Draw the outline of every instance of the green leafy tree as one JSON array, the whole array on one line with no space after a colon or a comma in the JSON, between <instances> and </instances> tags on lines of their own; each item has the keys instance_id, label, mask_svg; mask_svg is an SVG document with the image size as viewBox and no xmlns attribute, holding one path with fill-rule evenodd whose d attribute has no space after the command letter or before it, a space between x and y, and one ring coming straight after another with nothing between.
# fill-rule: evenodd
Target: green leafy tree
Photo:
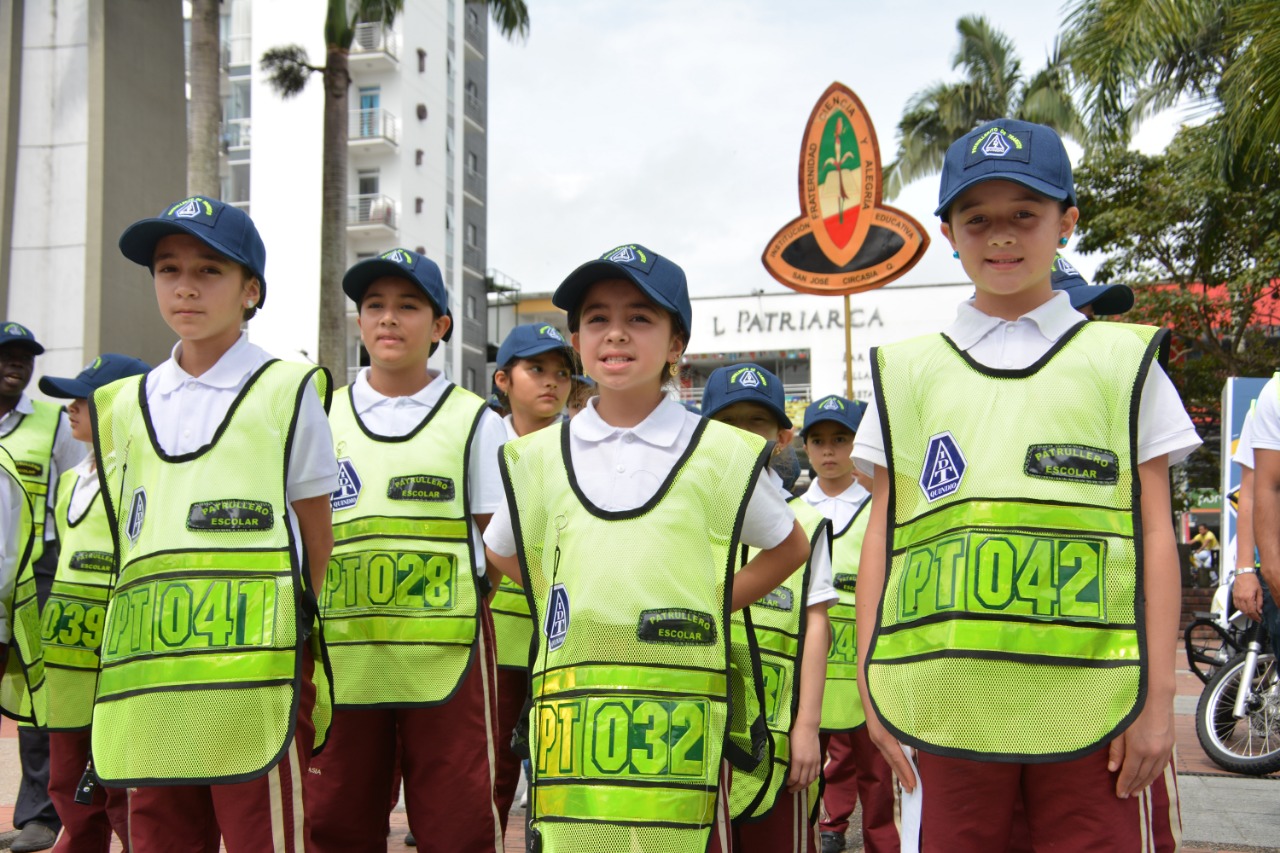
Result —
<instances>
[{"instance_id":1,"label":"green leafy tree","mask_svg":"<svg viewBox=\"0 0 1280 853\"><path fill-rule=\"evenodd\" d=\"M1219 479L1220 394L1228 376L1267 376L1276 369L1275 299L1280 296L1280 183L1260 183L1237 189L1226 181L1207 153L1214 131L1206 126L1181 129L1162 155L1151 156L1128 150L1095 156L1075 173L1082 217L1077 232L1081 252L1109 252L1096 275L1098 281L1128 283L1135 288L1136 304L1126 319L1170 327L1174 338L1170 373L1207 444L1188 463L1187 489L1216 489Z\"/></svg>"},{"instance_id":2,"label":"green leafy tree","mask_svg":"<svg viewBox=\"0 0 1280 853\"><path fill-rule=\"evenodd\" d=\"M325 91L323 131L319 349L318 362L331 370L340 383L347 376L346 311L345 297L340 286L347 262L348 93L351 81L348 58L359 22L380 22L389 28L404 7L404 0L328 0L325 27L326 58L323 67L310 64L306 50L295 44L266 51L260 62L280 96L287 98L301 93L312 73L321 73ZM529 21L525 0L481 0L488 8L502 36L527 36Z\"/></svg>"},{"instance_id":3,"label":"green leafy tree","mask_svg":"<svg viewBox=\"0 0 1280 853\"><path fill-rule=\"evenodd\" d=\"M910 182L940 170L949 144L973 128L992 119L1011 117L1045 124L1072 138L1078 136L1083 125L1070 96L1071 82L1057 44L1045 67L1026 78L1011 39L981 16L964 16L956 23L960 41L951 66L964 72L961 81L937 82L911 97L897 126L898 153L884 171L885 196L892 199Z\"/></svg>"},{"instance_id":4,"label":"green leafy tree","mask_svg":"<svg viewBox=\"0 0 1280 853\"><path fill-rule=\"evenodd\" d=\"M1190 104L1193 115L1206 118L1213 132L1205 143L1216 167L1234 184L1272 181L1280 171L1280 8L1275 0L1074 0L1066 16L1064 42L1089 126L1090 147L1125 147L1131 132L1144 118L1181 102Z\"/></svg>"}]
</instances>

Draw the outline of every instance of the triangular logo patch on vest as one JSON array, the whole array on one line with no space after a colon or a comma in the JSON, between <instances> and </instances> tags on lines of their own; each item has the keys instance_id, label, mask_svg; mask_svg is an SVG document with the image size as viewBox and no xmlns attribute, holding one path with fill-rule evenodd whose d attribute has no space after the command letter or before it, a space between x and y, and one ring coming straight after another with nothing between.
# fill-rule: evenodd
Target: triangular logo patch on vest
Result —
<instances>
[{"instance_id":1,"label":"triangular logo patch on vest","mask_svg":"<svg viewBox=\"0 0 1280 853\"><path fill-rule=\"evenodd\" d=\"M570 603L568 594L563 584L556 584L551 587L544 628L544 632L547 638L549 651L555 651L563 645L568 631L570 619Z\"/></svg>"},{"instance_id":2,"label":"triangular logo patch on vest","mask_svg":"<svg viewBox=\"0 0 1280 853\"><path fill-rule=\"evenodd\" d=\"M350 458L341 458L339 462L339 487L331 495L331 510L336 511L349 509L357 503L362 486L361 480Z\"/></svg>"},{"instance_id":3,"label":"triangular logo patch on vest","mask_svg":"<svg viewBox=\"0 0 1280 853\"><path fill-rule=\"evenodd\" d=\"M924 467L919 481L927 501L932 502L955 492L959 489L967 464L962 452L949 431L930 437L924 457Z\"/></svg>"},{"instance_id":4,"label":"triangular logo patch on vest","mask_svg":"<svg viewBox=\"0 0 1280 853\"><path fill-rule=\"evenodd\" d=\"M147 502L145 487L139 487L134 490L127 519L126 533L131 545L135 545L140 535L146 512Z\"/></svg>"}]
</instances>

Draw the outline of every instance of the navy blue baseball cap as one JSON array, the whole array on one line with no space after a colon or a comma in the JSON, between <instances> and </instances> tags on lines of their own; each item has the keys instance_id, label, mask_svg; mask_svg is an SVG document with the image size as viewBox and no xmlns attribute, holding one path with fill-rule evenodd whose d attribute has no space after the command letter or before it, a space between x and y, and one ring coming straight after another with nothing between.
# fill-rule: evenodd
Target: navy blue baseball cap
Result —
<instances>
[{"instance_id":1,"label":"navy blue baseball cap","mask_svg":"<svg viewBox=\"0 0 1280 853\"><path fill-rule=\"evenodd\" d=\"M854 401L835 395L828 395L813 402L804 411L804 425L801 432L802 439L811 427L823 421L833 421L846 427L855 434L867 408L867 404L861 401Z\"/></svg>"},{"instance_id":2,"label":"navy blue baseball cap","mask_svg":"<svg viewBox=\"0 0 1280 853\"><path fill-rule=\"evenodd\" d=\"M789 429L793 426L785 410L785 397L781 380L770 371L751 362L717 368L708 378L702 397L702 415L709 417L736 403L745 402L761 405L775 415L781 428Z\"/></svg>"},{"instance_id":3,"label":"navy blue baseball cap","mask_svg":"<svg viewBox=\"0 0 1280 853\"><path fill-rule=\"evenodd\" d=\"M1015 182L1051 199L1077 205L1071 166L1066 150L1058 134L1047 126L1011 119L998 119L977 127L952 144L946 153L942 170L938 205L934 214L943 218L957 196L977 183L997 179Z\"/></svg>"},{"instance_id":4,"label":"navy blue baseball cap","mask_svg":"<svg viewBox=\"0 0 1280 853\"><path fill-rule=\"evenodd\" d=\"M1096 316L1122 314L1132 308L1134 301L1134 292L1126 285L1092 285L1064 258L1060 254L1055 257L1051 273L1051 283L1054 290L1061 290L1068 294L1072 307L1076 309L1091 305Z\"/></svg>"},{"instance_id":5,"label":"navy blue baseball cap","mask_svg":"<svg viewBox=\"0 0 1280 853\"><path fill-rule=\"evenodd\" d=\"M451 316L448 296L439 266L432 260L414 251L403 248L394 248L378 256L357 262L344 275L342 285L347 296L358 305L370 283L387 275L402 278L417 286L427 297L432 304L438 316ZM452 337L453 328L452 323L442 339L446 341Z\"/></svg>"},{"instance_id":6,"label":"navy blue baseball cap","mask_svg":"<svg viewBox=\"0 0 1280 853\"><path fill-rule=\"evenodd\" d=\"M45 351L43 346L37 342L30 330L21 324L14 322L6 322L0 325L0 346L11 344L23 346L34 355L40 355Z\"/></svg>"},{"instance_id":7,"label":"navy blue baseball cap","mask_svg":"<svg viewBox=\"0 0 1280 853\"><path fill-rule=\"evenodd\" d=\"M135 357L111 353L107 353L98 357L84 368L75 378L41 377L38 384L41 391L51 397L66 399L91 398L96 390L118 380L131 376L145 374L150 370L150 366Z\"/></svg>"},{"instance_id":8,"label":"navy blue baseball cap","mask_svg":"<svg viewBox=\"0 0 1280 853\"><path fill-rule=\"evenodd\" d=\"M152 269L155 247L160 238L174 234L190 234L222 255L245 266L259 280L261 291L257 308L265 303L266 290L265 271L266 254L264 244L251 218L242 210L218 200L196 195L172 204L155 217L139 220L128 227L119 238L119 249L129 260Z\"/></svg>"},{"instance_id":9,"label":"navy blue baseball cap","mask_svg":"<svg viewBox=\"0 0 1280 853\"><path fill-rule=\"evenodd\" d=\"M510 331L499 348L496 359L497 367L501 369L517 359L533 357L549 351L560 350L570 356L572 349L559 330L548 324L523 324L515 327Z\"/></svg>"},{"instance_id":10,"label":"navy blue baseball cap","mask_svg":"<svg viewBox=\"0 0 1280 853\"><path fill-rule=\"evenodd\" d=\"M590 285L603 279L624 279L632 282L650 299L679 318L686 336L690 333L692 312L685 273L677 264L638 244L626 244L607 251L600 258L584 263L571 273L558 287L552 297L553 304L569 313L571 331L577 328L576 311Z\"/></svg>"}]
</instances>

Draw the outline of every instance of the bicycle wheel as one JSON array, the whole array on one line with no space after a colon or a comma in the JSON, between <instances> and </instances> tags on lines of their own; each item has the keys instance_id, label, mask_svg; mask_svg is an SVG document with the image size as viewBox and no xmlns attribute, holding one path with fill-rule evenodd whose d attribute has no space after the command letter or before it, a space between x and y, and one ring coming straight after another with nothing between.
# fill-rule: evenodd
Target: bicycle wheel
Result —
<instances>
[{"instance_id":1,"label":"bicycle wheel","mask_svg":"<svg viewBox=\"0 0 1280 853\"><path fill-rule=\"evenodd\" d=\"M1245 655L1239 655L1220 668L1210 680L1201 695L1196 712L1196 730L1201 746L1214 763L1231 772L1248 775L1264 775L1280 770L1280 685L1275 657L1269 653L1259 655L1246 702L1246 715L1239 720L1234 717L1233 710L1240 687Z\"/></svg>"}]
</instances>

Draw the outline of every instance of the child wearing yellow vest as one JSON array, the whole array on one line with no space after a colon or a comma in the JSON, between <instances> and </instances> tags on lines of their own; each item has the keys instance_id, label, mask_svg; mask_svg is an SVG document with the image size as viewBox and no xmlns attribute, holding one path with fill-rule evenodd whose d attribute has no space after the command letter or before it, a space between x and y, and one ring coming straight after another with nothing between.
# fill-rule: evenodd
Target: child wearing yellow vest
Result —
<instances>
[{"instance_id":1,"label":"child wearing yellow vest","mask_svg":"<svg viewBox=\"0 0 1280 853\"><path fill-rule=\"evenodd\" d=\"M63 828L54 850L60 853L107 853L114 833L128 849L128 803L126 790L93 785L86 803L76 801L90 755L90 726L106 605L116 572L110 525L102 498L93 454L59 477L54 517L59 545L57 572L43 615L46 681L49 695L47 725L50 743L49 794L57 810ZM68 400L66 411L72 437L90 446L94 440L88 402L96 390L125 377L144 374L151 368L136 358L112 353L99 356L74 378L42 377L38 387L49 397Z\"/></svg>"},{"instance_id":2,"label":"child wearing yellow vest","mask_svg":"<svg viewBox=\"0 0 1280 853\"><path fill-rule=\"evenodd\" d=\"M1031 844L1095 851L1137 851L1151 835L1147 787L1164 772L1173 742L1174 644L1179 608L1179 572L1172 528L1167 469L1200 443L1175 391L1156 361L1164 332L1148 327L1088 322L1049 281L1056 251L1069 239L1079 215L1066 150L1051 128L1003 118L978 127L953 144L945 157L938 207L942 230L978 291L945 332L882 347L873 352L874 400L855 443L854 459L873 479L871 517L862 553L858 603L859 676L869 731L905 790L903 850L983 851L1007 847L1018 795L1025 806Z\"/></svg>"},{"instance_id":3,"label":"child wearing yellow vest","mask_svg":"<svg viewBox=\"0 0 1280 853\"><path fill-rule=\"evenodd\" d=\"M751 624L734 616L734 642L757 645L764 685L764 716L773 740L772 758L748 772L735 769L730 793L734 816L734 848L741 853L809 853L817 849L812 819L817 807L811 798L821 769L820 725L829 636L828 609L838 597L832 584L830 524L821 514L789 495L776 471L766 467L768 481L793 508L812 545L809 560L766 597L748 608ZM780 378L757 364L740 364L718 368L708 377L701 402L703 416L758 435L772 443L774 457L791 442L793 431Z\"/></svg>"},{"instance_id":4,"label":"child wearing yellow vest","mask_svg":"<svg viewBox=\"0 0 1280 853\"><path fill-rule=\"evenodd\" d=\"M486 600L490 591L478 538L500 500L497 452L506 435L501 421L482 399L427 366L431 353L452 335L452 316L439 266L417 252L398 247L353 265L343 277L344 292L358 307L357 322L371 365L335 395L330 417L341 483L332 496L334 549L320 603L334 676L335 713L330 742L312 764L306 783L308 806L314 809L313 843L319 851L386 850L387 810L397 756L402 774L409 827L414 837L460 853L492 853L503 845L493 793L497 738L493 625Z\"/></svg>"},{"instance_id":5,"label":"child wearing yellow vest","mask_svg":"<svg viewBox=\"0 0 1280 853\"><path fill-rule=\"evenodd\" d=\"M532 671L530 848L551 852L590 849L637 849L687 853L731 850L724 755L731 689L736 706L755 685L729 682L729 614L772 591L808 557L809 541L780 495L760 474L767 457L764 440L694 415L665 393L662 381L677 368L690 331L691 311L685 274L676 264L639 244L627 244L579 267L557 288L552 301L568 312L572 342L600 392L579 415L557 429L540 431L505 444L502 467L508 498L484 536L490 562L526 589L537 629ZM735 574L739 542L761 552Z\"/></svg>"},{"instance_id":6,"label":"child wearing yellow vest","mask_svg":"<svg viewBox=\"0 0 1280 853\"><path fill-rule=\"evenodd\" d=\"M547 324L526 324L513 327L498 349L494 382L500 403L507 412L503 419L510 440L560 422L571 388L574 365L573 350L557 329ZM529 694L528 671L533 625L524 591L510 579L503 576L492 603L498 663L498 751L495 795L504 833L520 775L521 760L510 744Z\"/></svg>"},{"instance_id":7,"label":"child wearing yellow vest","mask_svg":"<svg viewBox=\"0 0 1280 853\"><path fill-rule=\"evenodd\" d=\"M217 851L219 835L228 853L301 847L308 831L301 785L317 735L327 722L330 696L314 616L332 540L328 495L338 484L325 408L329 392L328 374L318 367L278 361L249 341L240 327L265 305L266 248L247 213L215 199L194 195L128 227L119 240L124 256L151 271L159 312L180 340L169 359L145 375L121 379L96 391L92 401L96 463L119 574L109 600L92 724L93 768L103 784L130 788L129 830L131 851Z\"/></svg>"}]
</instances>

